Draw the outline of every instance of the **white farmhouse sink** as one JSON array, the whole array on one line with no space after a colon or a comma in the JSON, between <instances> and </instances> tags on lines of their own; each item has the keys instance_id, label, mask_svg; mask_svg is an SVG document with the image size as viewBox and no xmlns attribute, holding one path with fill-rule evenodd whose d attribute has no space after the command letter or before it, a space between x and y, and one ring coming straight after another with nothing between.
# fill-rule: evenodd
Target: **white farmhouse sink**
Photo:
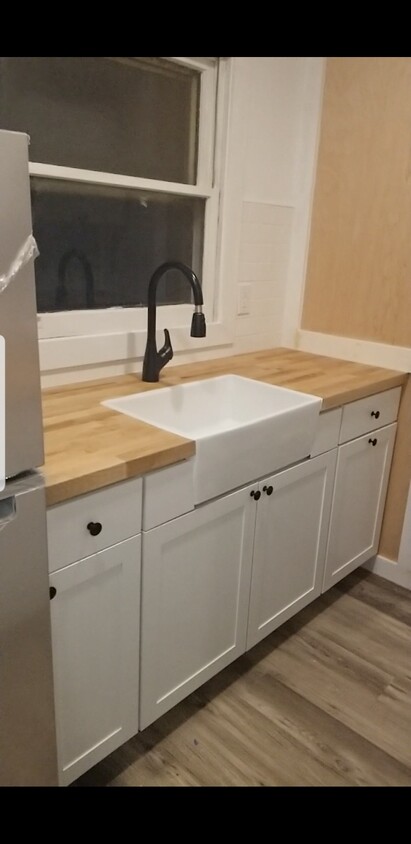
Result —
<instances>
[{"instance_id":1,"label":"white farmhouse sink","mask_svg":"<svg viewBox=\"0 0 411 844\"><path fill-rule=\"evenodd\" d=\"M102 402L105 406L155 426L196 441L196 455L194 459L194 487L196 504L214 497L309 456L316 433L322 402L320 398L234 375L223 376L174 386Z\"/></svg>"}]
</instances>

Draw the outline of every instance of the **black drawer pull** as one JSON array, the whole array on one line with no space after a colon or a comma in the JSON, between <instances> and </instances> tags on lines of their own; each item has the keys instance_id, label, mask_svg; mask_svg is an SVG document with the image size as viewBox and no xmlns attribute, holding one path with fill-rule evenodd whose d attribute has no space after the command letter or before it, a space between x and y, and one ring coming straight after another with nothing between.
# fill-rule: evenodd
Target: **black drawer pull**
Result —
<instances>
[{"instance_id":1,"label":"black drawer pull","mask_svg":"<svg viewBox=\"0 0 411 844\"><path fill-rule=\"evenodd\" d=\"M273 486L271 485L267 486L264 486L263 488L263 492L267 492L266 493L269 497L273 492Z\"/></svg>"},{"instance_id":2,"label":"black drawer pull","mask_svg":"<svg viewBox=\"0 0 411 844\"><path fill-rule=\"evenodd\" d=\"M54 586L50 586L52 587L49 587L49 595L51 601L55 596L57 592L56 588Z\"/></svg>"},{"instance_id":3,"label":"black drawer pull","mask_svg":"<svg viewBox=\"0 0 411 844\"><path fill-rule=\"evenodd\" d=\"M100 534L102 530L102 524L98 522L90 522L87 524L87 528L92 536L96 536Z\"/></svg>"},{"instance_id":4,"label":"black drawer pull","mask_svg":"<svg viewBox=\"0 0 411 844\"><path fill-rule=\"evenodd\" d=\"M250 496L254 498L257 502L261 496L261 492L259 490L255 491L253 489L250 493Z\"/></svg>"},{"instance_id":5,"label":"black drawer pull","mask_svg":"<svg viewBox=\"0 0 411 844\"><path fill-rule=\"evenodd\" d=\"M375 417L375 419L378 419L380 416L380 411L372 411L371 413L371 417Z\"/></svg>"},{"instance_id":6,"label":"black drawer pull","mask_svg":"<svg viewBox=\"0 0 411 844\"><path fill-rule=\"evenodd\" d=\"M377 438L372 439L371 437L368 441L369 444L372 444L372 446L376 446L377 442Z\"/></svg>"}]
</instances>

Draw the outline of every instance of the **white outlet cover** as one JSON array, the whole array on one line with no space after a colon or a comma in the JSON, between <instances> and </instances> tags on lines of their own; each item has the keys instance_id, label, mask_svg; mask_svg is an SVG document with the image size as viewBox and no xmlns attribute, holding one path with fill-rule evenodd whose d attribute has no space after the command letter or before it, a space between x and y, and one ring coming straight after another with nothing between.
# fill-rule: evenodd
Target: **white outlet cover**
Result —
<instances>
[{"instance_id":1,"label":"white outlet cover","mask_svg":"<svg viewBox=\"0 0 411 844\"><path fill-rule=\"evenodd\" d=\"M239 284L238 292L238 296L237 315L246 315L250 314L251 302L251 284L248 282L243 282Z\"/></svg>"}]
</instances>

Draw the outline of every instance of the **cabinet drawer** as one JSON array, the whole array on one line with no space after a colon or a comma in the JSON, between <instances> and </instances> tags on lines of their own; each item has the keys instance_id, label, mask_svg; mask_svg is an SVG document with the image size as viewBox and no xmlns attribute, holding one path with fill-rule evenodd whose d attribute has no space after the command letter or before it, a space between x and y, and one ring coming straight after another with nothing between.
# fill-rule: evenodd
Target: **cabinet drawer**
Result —
<instances>
[{"instance_id":1,"label":"cabinet drawer","mask_svg":"<svg viewBox=\"0 0 411 844\"><path fill-rule=\"evenodd\" d=\"M47 510L47 519L49 562L49 571L52 572L139 533L141 529L142 497L142 477L119 483L54 506Z\"/></svg>"},{"instance_id":2,"label":"cabinet drawer","mask_svg":"<svg viewBox=\"0 0 411 844\"><path fill-rule=\"evenodd\" d=\"M311 458L330 450L338 446L342 414L342 408L335 408L335 409L321 413L319 418L319 422L317 432L311 452Z\"/></svg>"},{"instance_id":3,"label":"cabinet drawer","mask_svg":"<svg viewBox=\"0 0 411 844\"><path fill-rule=\"evenodd\" d=\"M182 515L194 509L194 480L193 471L194 461L190 459L168 467L157 470L144 476L144 493L143 502L142 529L146 531Z\"/></svg>"},{"instance_id":4,"label":"cabinet drawer","mask_svg":"<svg viewBox=\"0 0 411 844\"><path fill-rule=\"evenodd\" d=\"M339 442L343 443L360 436L368 432L389 424L396 421L397 417L401 393L401 386L393 389L367 397L363 399L348 404L343 407L342 419Z\"/></svg>"}]
</instances>

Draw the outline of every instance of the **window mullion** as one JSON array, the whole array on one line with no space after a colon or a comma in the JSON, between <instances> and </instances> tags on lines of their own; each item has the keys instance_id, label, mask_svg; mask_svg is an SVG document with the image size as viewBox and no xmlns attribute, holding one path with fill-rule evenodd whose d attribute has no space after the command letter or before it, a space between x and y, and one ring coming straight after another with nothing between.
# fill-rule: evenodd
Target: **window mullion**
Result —
<instances>
[{"instance_id":1,"label":"window mullion","mask_svg":"<svg viewBox=\"0 0 411 844\"><path fill-rule=\"evenodd\" d=\"M48 164L29 162L29 173L33 176L111 186L151 191L176 195L184 195L202 198L208 198L212 191L211 185L206 185L203 181L196 185L192 185L140 178L119 174L114 174Z\"/></svg>"},{"instance_id":2,"label":"window mullion","mask_svg":"<svg viewBox=\"0 0 411 844\"><path fill-rule=\"evenodd\" d=\"M202 71L211 69L217 64L218 57L161 57L170 61L192 68Z\"/></svg>"}]
</instances>

